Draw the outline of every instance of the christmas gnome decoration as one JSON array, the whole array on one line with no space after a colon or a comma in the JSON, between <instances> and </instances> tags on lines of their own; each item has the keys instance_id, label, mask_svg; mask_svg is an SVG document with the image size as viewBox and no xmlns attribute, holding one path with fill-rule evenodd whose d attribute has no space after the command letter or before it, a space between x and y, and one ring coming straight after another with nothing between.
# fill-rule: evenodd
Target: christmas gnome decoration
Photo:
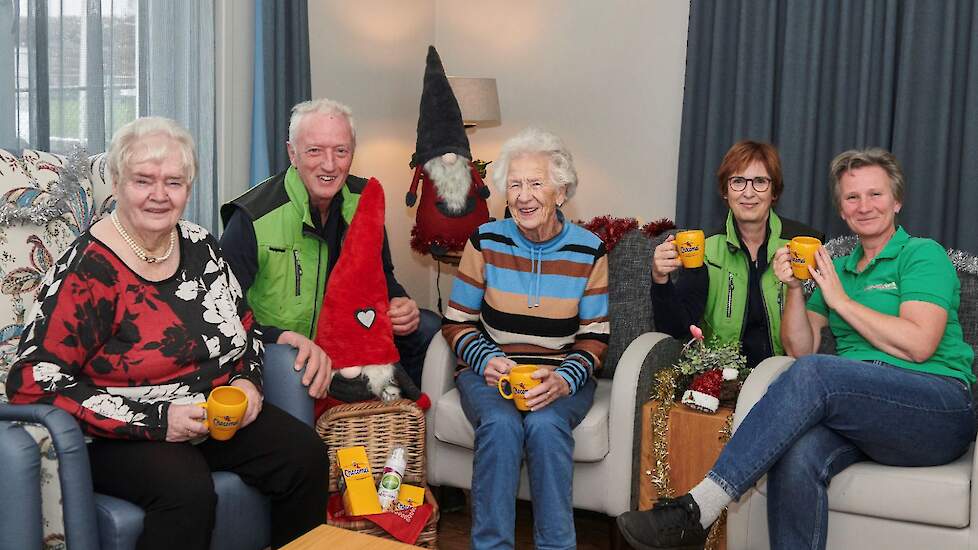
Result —
<instances>
[{"instance_id":1,"label":"christmas gnome decoration","mask_svg":"<svg viewBox=\"0 0 978 550\"><path fill-rule=\"evenodd\" d=\"M464 128L461 112L438 54L433 46L429 46L426 64L417 130L416 150L409 164L415 171L406 199L407 207L415 206L418 183L422 182L422 193L412 234L411 246L417 253L439 255L462 250L467 240L478 226L490 220L486 203L489 191L473 162L469 144Z\"/></svg>"},{"instance_id":2,"label":"christmas gnome decoration","mask_svg":"<svg viewBox=\"0 0 978 550\"><path fill-rule=\"evenodd\" d=\"M399 354L394 344L386 280L381 257L384 234L385 207L383 190L379 182L372 177L361 194L356 212L346 234L342 252L328 280L315 340L331 359L334 373L326 399L316 403L317 415L336 402L346 403L380 398L386 400L404 397L415 401L425 410L431 401L419 390L399 363Z\"/></svg>"}]
</instances>

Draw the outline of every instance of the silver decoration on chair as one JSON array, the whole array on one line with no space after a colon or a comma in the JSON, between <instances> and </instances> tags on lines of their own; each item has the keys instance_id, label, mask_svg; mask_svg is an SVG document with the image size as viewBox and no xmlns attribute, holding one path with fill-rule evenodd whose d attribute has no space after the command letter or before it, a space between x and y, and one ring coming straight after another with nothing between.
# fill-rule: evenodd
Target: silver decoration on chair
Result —
<instances>
[{"instance_id":1,"label":"silver decoration on chair","mask_svg":"<svg viewBox=\"0 0 978 550\"><path fill-rule=\"evenodd\" d=\"M978 276L978 256L969 253L964 251L949 248L947 251L949 258L957 271L969 273L969 274Z\"/></svg>"},{"instance_id":2,"label":"silver decoration on chair","mask_svg":"<svg viewBox=\"0 0 978 550\"><path fill-rule=\"evenodd\" d=\"M89 178L89 166L87 153L83 147L75 145L67 156L64 166L55 167L60 176L46 189L41 189L35 177L32 182L41 193L29 204L19 205L9 199L10 192L5 196L5 200L0 207L0 225L5 226L28 224L43 226L70 211L72 200L84 193L81 182Z\"/></svg>"}]
</instances>

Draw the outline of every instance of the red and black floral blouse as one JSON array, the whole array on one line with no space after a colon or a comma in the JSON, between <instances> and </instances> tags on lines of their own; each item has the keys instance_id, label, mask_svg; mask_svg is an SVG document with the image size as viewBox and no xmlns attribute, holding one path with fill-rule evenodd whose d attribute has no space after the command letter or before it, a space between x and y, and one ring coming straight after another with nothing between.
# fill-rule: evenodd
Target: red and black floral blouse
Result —
<instances>
[{"instance_id":1,"label":"red and black floral blouse","mask_svg":"<svg viewBox=\"0 0 978 550\"><path fill-rule=\"evenodd\" d=\"M212 388L245 377L261 389L262 346L259 328L230 269L222 257L216 239L200 226L182 220L178 225L180 240L180 264L174 276L159 282L145 280L130 269L110 249L87 232L79 237L49 271L27 320L16 361L9 374L6 390L12 403L47 403L60 407L76 417L87 435L108 438L163 440L166 436L168 404L202 402Z\"/></svg>"}]
</instances>

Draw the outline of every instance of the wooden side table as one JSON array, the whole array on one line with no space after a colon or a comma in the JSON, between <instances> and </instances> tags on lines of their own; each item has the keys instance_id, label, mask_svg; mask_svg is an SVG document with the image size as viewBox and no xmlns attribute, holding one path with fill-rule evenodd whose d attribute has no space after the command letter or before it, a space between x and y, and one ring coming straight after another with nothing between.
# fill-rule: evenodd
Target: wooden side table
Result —
<instances>
[{"instance_id":1,"label":"wooden side table","mask_svg":"<svg viewBox=\"0 0 978 550\"><path fill-rule=\"evenodd\" d=\"M642 423L639 489L639 510L649 510L659 496L659 487L666 486L672 490L672 496L678 496L687 492L704 478L720 453L730 434L733 411L730 407L721 407L716 414L703 413L677 403L668 408L666 430L656 430L653 425L654 415L662 409L662 403L654 400L644 404L642 411ZM706 547L725 550L725 514L712 529L711 540L716 542ZM664 458L669 466L667 473L658 472L655 467L658 458ZM663 442L667 451L665 457L660 457ZM664 441L655 441L658 434ZM659 435L656 431L665 432Z\"/></svg>"},{"instance_id":2,"label":"wooden side table","mask_svg":"<svg viewBox=\"0 0 978 550\"><path fill-rule=\"evenodd\" d=\"M327 550L341 548L353 550L357 549L368 550L406 550L419 548L418 547L351 531L327 525L320 525L302 536L286 545L282 550Z\"/></svg>"}]
</instances>

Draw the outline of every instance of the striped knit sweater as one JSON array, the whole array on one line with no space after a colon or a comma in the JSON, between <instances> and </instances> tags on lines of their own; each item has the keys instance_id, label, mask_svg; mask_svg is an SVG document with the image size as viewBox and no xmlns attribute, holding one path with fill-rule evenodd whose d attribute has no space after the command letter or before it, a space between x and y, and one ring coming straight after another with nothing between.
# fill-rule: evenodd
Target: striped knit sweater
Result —
<instances>
[{"instance_id":1,"label":"striped knit sweater","mask_svg":"<svg viewBox=\"0 0 978 550\"><path fill-rule=\"evenodd\" d=\"M559 235L543 243L535 243L525 238L511 218L482 225L466 244L444 318L442 331L463 367L467 365L481 375L490 359L504 355L519 364L551 365L568 383L572 393L577 391L600 366L607 348L609 332L608 307L608 265L604 244L595 234L566 221Z\"/></svg>"}]
</instances>

